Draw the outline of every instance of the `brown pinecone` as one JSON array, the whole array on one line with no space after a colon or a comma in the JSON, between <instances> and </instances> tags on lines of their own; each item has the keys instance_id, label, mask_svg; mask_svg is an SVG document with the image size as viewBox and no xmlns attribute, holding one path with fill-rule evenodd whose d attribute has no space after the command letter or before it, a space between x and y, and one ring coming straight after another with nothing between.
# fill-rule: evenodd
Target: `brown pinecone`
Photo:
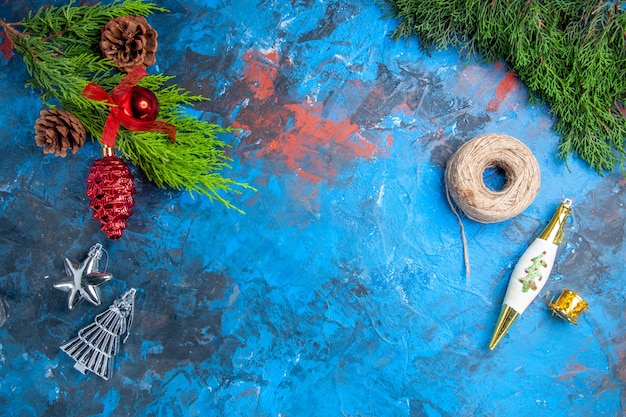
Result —
<instances>
[{"instance_id":1,"label":"brown pinecone","mask_svg":"<svg viewBox=\"0 0 626 417\"><path fill-rule=\"evenodd\" d=\"M43 154L49 154L53 153L57 156L65 157L69 148L75 154L83 145L86 138L86 131L83 125L77 117L68 111L55 109L51 110L44 109L40 111L40 116L37 120L35 126L35 138L37 145L44 147Z\"/></svg>"},{"instance_id":2,"label":"brown pinecone","mask_svg":"<svg viewBox=\"0 0 626 417\"><path fill-rule=\"evenodd\" d=\"M114 19L109 22L103 27L101 36L100 47L105 57L110 59L124 72L129 73L135 68L141 66L145 68L155 63L156 59L155 55L158 45L157 39L158 33L151 27L143 16L122 16Z\"/></svg>"}]
</instances>

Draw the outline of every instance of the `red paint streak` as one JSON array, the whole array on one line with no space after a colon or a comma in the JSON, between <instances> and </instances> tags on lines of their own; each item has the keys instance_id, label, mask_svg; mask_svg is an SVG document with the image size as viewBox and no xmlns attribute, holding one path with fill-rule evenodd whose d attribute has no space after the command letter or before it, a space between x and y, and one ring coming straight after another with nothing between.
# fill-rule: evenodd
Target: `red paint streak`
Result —
<instances>
[{"instance_id":1,"label":"red paint streak","mask_svg":"<svg viewBox=\"0 0 626 417\"><path fill-rule=\"evenodd\" d=\"M416 109L411 108L407 102L402 102L397 108L398 110L403 112L408 115L410 115L414 114L415 110Z\"/></svg>"},{"instance_id":2,"label":"red paint streak","mask_svg":"<svg viewBox=\"0 0 626 417\"><path fill-rule=\"evenodd\" d=\"M1 39L0 47L0 51L2 54L4 60L7 61L11 58L13 54L13 50L12 43L9 38L8 38L4 32L0 33L0 41Z\"/></svg>"},{"instance_id":3,"label":"red paint streak","mask_svg":"<svg viewBox=\"0 0 626 417\"><path fill-rule=\"evenodd\" d=\"M616 372L620 381L626 382L626 350L624 349L620 349L619 352L619 360L617 365L616 366ZM626 343L621 343L621 344L620 348L624 348L626 344Z\"/></svg>"},{"instance_id":4,"label":"red paint streak","mask_svg":"<svg viewBox=\"0 0 626 417\"><path fill-rule=\"evenodd\" d=\"M496 88L495 93L495 98L489 102L487 107L487 111L496 111L500 104L513 89L516 84L516 77L514 72L510 71L506 75L500 82Z\"/></svg>"},{"instance_id":5,"label":"red paint streak","mask_svg":"<svg viewBox=\"0 0 626 417\"><path fill-rule=\"evenodd\" d=\"M567 366L567 370L570 372L563 373L556 378L560 380L565 380L572 379L578 375L579 374L590 370L591 369L580 364L574 363Z\"/></svg>"},{"instance_id":6,"label":"red paint streak","mask_svg":"<svg viewBox=\"0 0 626 417\"><path fill-rule=\"evenodd\" d=\"M275 94L275 83L278 72L278 53L274 50L266 54L256 51L247 52L243 57L247 64L244 76L250 88L257 99L264 100L270 98Z\"/></svg>"},{"instance_id":7,"label":"red paint streak","mask_svg":"<svg viewBox=\"0 0 626 417\"><path fill-rule=\"evenodd\" d=\"M251 96L246 106L241 108L232 124L236 128L244 129L249 132L248 140L258 157L278 162L301 177L312 183L335 180L340 173L352 169L352 161L356 159L367 159L382 155L393 143L393 137L389 134L381 144L366 138L359 125L342 116L338 121L324 118L321 111L329 109L293 101L290 97L283 95L276 91L276 83L280 73L281 66L290 65L289 61L279 57L275 51L268 53L252 51L243 55L247 65L242 83ZM327 113L337 115L340 111Z\"/></svg>"},{"instance_id":8,"label":"red paint streak","mask_svg":"<svg viewBox=\"0 0 626 417\"><path fill-rule=\"evenodd\" d=\"M367 158L373 156L377 151L377 146L367 141L361 136L359 127L348 120L343 120L336 123L319 117L313 109L307 108L299 104L292 104L283 106L292 113L294 126L279 137L268 144L267 148L259 153L260 157L278 153L287 167L311 182L318 182L330 177L337 177L337 172L333 163L333 156L342 155L353 157Z\"/></svg>"},{"instance_id":9,"label":"red paint streak","mask_svg":"<svg viewBox=\"0 0 626 417\"><path fill-rule=\"evenodd\" d=\"M387 151L393 144L393 137L390 133L386 136L387 144L384 148L378 148L374 154L374 155L379 156L383 155L385 151Z\"/></svg>"}]
</instances>

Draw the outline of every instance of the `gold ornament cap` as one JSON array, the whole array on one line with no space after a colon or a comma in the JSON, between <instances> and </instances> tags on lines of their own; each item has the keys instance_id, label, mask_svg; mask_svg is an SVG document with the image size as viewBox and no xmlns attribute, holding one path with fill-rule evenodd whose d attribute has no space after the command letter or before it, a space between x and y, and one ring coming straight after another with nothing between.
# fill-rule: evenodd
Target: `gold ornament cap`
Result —
<instances>
[{"instance_id":1,"label":"gold ornament cap","mask_svg":"<svg viewBox=\"0 0 626 417\"><path fill-rule=\"evenodd\" d=\"M493 350L507 332L515 320L519 317L519 313L511 307L505 304L503 306L489 345L489 349Z\"/></svg>"},{"instance_id":2,"label":"gold ornament cap","mask_svg":"<svg viewBox=\"0 0 626 417\"><path fill-rule=\"evenodd\" d=\"M116 156L115 155L114 148L109 146L103 145L102 152L102 157Z\"/></svg>"},{"instance_id":3,"label":"gold ornament cap","mask_svg":"<svg viewBox=\"0 0 626 417\"><path fill-rule=\"evenodd\" d=\"M567 218L571 215L572 207L572 200L566 198L557 208L550 222L543 231L539 237L539 238L558 245L564 240L564 228Z\"/></svg>"}]
</instances>

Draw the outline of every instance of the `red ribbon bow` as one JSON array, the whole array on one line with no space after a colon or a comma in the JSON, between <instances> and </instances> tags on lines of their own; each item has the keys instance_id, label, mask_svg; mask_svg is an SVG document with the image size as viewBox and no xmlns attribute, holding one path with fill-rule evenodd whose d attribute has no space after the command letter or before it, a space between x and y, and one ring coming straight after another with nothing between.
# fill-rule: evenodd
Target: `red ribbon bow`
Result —
<instances>
[{"instance_id":1,"label":"red ribbon bow","mask_svg":"<svg viewBox=\"0 0 626 417\"><path fill-rule=\"evenodd\" d=\"M133 131L159 131L168 135L172 142L175 142L176 128L174 125L161 121L142 121L134 118L123 110L122 105L128 100L128 96L132 89L147 73L143 67L137 67L127 75L124 78L112 91L110 96L101 86L91 81L83 91L83 95L87 98L94 100L108 102L111 106L111 110L105 124L101 141L105 146L114 147L120 124L126 128Z\"/></svg>"}]
</instances>

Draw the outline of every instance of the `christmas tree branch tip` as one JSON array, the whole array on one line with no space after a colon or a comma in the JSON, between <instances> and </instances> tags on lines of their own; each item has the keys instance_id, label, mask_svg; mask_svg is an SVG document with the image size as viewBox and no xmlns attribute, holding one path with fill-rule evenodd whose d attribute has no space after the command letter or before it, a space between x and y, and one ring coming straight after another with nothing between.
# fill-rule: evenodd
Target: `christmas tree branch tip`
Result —
<instances>
[{"instance_id":1,"label":"christmas tree branch tip","mask_svg":"<svg viewBox=\"0 0 626 417\"><path fill-rule=\"evenodd\" d=\"M395 39L417 37L420 46L428 53L435 48L457 47L464 54L481 58L484 62L505 61L520 80L528 86L531 96L544 100L555 119L554 130L561 135L558 157L564 160L572 155L578 156L600 175L617 170L623 170L626 156L626 115L622 111L626 98L626 9L623 1L609 1L591 2L584 0L535 2L499 0L492 1L474 0L453 0L444 3L437 0L379 0L387 16L397 19L397 25L391 36Z\"/></svg>"}]
</instances>

